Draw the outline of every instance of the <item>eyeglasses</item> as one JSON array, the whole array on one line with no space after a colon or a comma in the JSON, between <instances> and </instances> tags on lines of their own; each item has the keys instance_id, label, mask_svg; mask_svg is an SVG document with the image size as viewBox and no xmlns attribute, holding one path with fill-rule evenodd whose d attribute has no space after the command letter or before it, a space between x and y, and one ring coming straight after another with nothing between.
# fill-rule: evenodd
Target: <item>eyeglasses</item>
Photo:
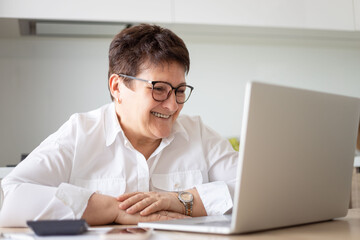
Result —
<instances>
[{"instance_id":1,"label":"eyeglasses","mask_svg":"<svg viewBox=\"0 0 360 240\"><path fill-rule=\"evenodd\" d=\"M126 78L128 78L145 82L152 84L152 96L155 101L162 102L168 99L172 93L173 90L175 90L176 101L178 104L182 104L186 102L189 98L194 88L195 87L189 86L191 85L182 84L177 87L173 87L170 83L162 81L154 81L146 80L139 78L122 74L116 74L119 76Z\"/></svg>"}]
</instances>

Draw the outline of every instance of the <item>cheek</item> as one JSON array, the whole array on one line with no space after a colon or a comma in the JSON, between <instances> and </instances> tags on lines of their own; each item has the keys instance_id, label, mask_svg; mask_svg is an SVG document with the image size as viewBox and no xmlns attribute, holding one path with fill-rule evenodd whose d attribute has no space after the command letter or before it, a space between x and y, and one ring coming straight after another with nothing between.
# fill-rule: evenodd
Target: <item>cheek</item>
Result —
<instances>
[{"instance_id":1,"label":"cheek","mask_svg":"<svg viewBox=\"0 0 360 240\"><path fill-rule=\"evenodd\" d=\"M155 108L158 104L158 103L153 101L152 97L150 98L147 96L142 95L142 96L136 99L136 103L135 103L137 110L141 114L150 114L151 110Z\"/></svg>"},{"instance_id":2,"label":"cheek","mask_svg":"<svg viewBox=\"0 0 360 240\"><path fill-rule=\"evenodd\" d=\"M183 108L183 105L179 105L179 107L176 113L176 116L178 116Z\"/></svg>"}]
</instances>

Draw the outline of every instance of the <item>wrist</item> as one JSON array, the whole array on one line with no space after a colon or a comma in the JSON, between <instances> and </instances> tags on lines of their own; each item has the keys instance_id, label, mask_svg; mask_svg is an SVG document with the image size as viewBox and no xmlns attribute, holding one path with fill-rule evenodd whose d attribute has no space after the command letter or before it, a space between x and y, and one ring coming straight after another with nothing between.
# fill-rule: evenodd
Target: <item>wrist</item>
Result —
<instances>
[{"instance_id":1,"label":"wrist","mask_svg":"<svg viewBox=\"0 0 360 240\"><path fill-rule=\"evenodd\" d=\"M193 194L189 192L182 191L178 193L178 199L184 207L185 208L184 215L188 216L192 216L193 210L194 196Z\"/></svg>"},{"instance_id":2,"label":"wrist","mask_svg":"<svg viewBox=\"0 0 360 240\"><path fill-rule=\"evenodd\" d=\"M174 212L176 212L181 214L185 214L185 206L179 201L178 196L179 193L177 192L171 192L171 194L173 197L173 205L172 203L171 208L170 210Z\"/></svg>"},{"instance_id":3,"label":"wrist","mask_svg":"<svg viewBox=\"0 0 360 240\"><path fill-rule=\"evenodd\" d=\"M118 217L118 213L117 206L118 204L115 198L108 196L96 193L95 193L89 198L87 206L82 216L82 218L86 220L89 225L102 225L112 223Z\"/></svg>"}]
</instances>

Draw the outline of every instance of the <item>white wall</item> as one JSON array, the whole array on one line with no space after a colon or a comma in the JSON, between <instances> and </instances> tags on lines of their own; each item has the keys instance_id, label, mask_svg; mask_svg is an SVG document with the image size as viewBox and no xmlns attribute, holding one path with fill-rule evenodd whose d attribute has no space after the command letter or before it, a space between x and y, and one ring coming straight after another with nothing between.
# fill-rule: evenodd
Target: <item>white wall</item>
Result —
<instances>
[{"instance_id":1,"label":"white wall","mask_svg":"<svg viewBox=\"0 0 360 240\"><path fill-rule=\"evenodd\" d=\"M208 35L196 36L181 33L178 34L183 37L190 51L192 61L188 82L195 87L193 95L183 109L183 113L202 116L204 122L226 137L238 136L240 132L244 88L246 81L254 79L268 82L360 97L360 40L344 40L282 37L249 35L229 36ZM72 113L91 110L110 101L107 86L107 52L110 39L59 38L22 37L18 38L0 38L0 166L19 163L21 153L29 152L51 133L55 131Z\"/></svg>"}]
</instances>

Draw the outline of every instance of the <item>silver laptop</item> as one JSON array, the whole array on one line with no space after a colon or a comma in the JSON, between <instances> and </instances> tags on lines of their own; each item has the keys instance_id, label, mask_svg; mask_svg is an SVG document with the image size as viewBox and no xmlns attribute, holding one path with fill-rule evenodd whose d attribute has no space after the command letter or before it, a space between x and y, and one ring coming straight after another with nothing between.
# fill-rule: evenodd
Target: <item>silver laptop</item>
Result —
<instances>
[{"instance_id":1,"label":"silver laptop","mask_svg":"<svg viewBox=\"0 0 360 240\"><path fill-rule=\"evenodd\" d=\"M236 234L315 222L323 221L345 216L348 209L350 197L352 173L358 125L360 116L360 99L337 95L293 88L255 82L249 82L246 88L240 147L237 184L235 192L233 211L232 215L201 217L157 222L139 223L138 226L169 230L215 233L222 234Z\"/></svg>"}]
</instances>

